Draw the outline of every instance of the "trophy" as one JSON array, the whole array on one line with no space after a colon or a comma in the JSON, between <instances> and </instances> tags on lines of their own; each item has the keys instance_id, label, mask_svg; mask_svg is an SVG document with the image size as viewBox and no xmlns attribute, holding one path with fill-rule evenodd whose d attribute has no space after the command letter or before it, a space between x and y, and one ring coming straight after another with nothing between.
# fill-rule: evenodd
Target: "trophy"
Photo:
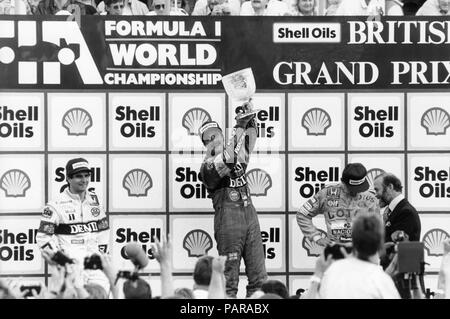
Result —
<instances>
[{"instance_id":1,"label":"trophy","mask_svg":"<svg viewBox=\"0 0 450 319\"><path fill-rule=\"evenodd\" d=\"M238 114L236 117L237 119L253 115L259 112L261 109L253 109L251 101L252 97L255 93L256 87L254 76L251 68L246 68L236 72L226 75L222 77L222 82L224 86L225 90L232 100L237 102L242 105L238 109Z\"/></svg>"}]
</instances>

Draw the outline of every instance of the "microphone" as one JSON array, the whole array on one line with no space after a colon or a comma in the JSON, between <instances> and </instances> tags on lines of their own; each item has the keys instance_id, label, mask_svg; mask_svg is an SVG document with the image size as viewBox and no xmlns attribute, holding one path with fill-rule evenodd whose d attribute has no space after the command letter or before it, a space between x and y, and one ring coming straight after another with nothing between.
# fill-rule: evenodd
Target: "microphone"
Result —
<instances>
[{"instance_id":1,"label":"microphone","mask_svg":"<svg viewBox=\"0 0 450 319\"><path fill-rule=\"evenodd\" d=\"M125 254L138 269L140 269L144 268L148 265L149 261L149 260L145 253L140 245L134 242L129 242L125 247L125 251L124 249Z\"/></svg>"}]
</instances>

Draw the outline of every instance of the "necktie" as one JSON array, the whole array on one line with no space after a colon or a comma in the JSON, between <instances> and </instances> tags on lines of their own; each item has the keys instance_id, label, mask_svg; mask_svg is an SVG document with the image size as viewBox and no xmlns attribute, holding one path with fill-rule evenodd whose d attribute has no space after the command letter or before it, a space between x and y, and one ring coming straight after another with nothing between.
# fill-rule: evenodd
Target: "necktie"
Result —
<instances>
[{"instance_id":1,"label":"necktie","mask_svg":"<svg viewBox=\"0 0 450 319\"><path fill-rule=\"evenodd\" d=\"M390 211L389 205L385 210L383 218L385 223L386 223L391 214L391 209Z\"/></svg>"}]
</instances>

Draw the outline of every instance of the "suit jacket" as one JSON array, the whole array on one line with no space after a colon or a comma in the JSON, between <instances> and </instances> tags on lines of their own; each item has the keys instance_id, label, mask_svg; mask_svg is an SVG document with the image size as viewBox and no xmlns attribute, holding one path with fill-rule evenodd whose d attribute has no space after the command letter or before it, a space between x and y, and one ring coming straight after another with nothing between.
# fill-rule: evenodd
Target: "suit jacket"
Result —
<instances>
[{"instance_id":1,"label":"suit jacket","mask_svg":"<svg viewBox=\"0 0 450 319\"><path fill-rule=\"evenodd\" d=\"M416 210L406 199L400 201L387 219L385 225L385 242L392 242L391 235L394 232L398 230L403 230L409 237L409 241L420 241L421 225L420 219L418 214Z\"/></svg>"}]
</instances>

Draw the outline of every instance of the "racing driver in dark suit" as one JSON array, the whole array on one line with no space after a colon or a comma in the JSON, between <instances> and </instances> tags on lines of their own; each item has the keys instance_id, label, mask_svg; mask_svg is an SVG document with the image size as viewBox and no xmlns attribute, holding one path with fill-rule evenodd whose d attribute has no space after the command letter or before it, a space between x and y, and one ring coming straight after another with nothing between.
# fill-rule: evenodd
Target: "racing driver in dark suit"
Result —
<instances>
[{"instance_id":1,"label":"racing driver in dark suit","mask_svg":"<svg viewBox=\"0 0 450 319\"><path fill-rule=\"evenodd\" d=\"M232 136L226 145L224 145L224 137L221 129L216 122L208 122L203 124L199 131L203 143L207 148L205 157L200 169L200 178L206 187L213 201L213 206L215 210L214 225L214 234L217 244L219 255L228 256L225 266L226 290L229 297L235 298L238 290L239 274L239 269L242 257L244 261L248 278L247 297L251 296L258 289L267 278L265 263L265 258L257 213L252 203L245 173L247 168L250 154L254 148L257 136L257 129L255 117L255 113L251 113L252 106L250 101L239 108Z\"/></svg>"}]
</instances>

